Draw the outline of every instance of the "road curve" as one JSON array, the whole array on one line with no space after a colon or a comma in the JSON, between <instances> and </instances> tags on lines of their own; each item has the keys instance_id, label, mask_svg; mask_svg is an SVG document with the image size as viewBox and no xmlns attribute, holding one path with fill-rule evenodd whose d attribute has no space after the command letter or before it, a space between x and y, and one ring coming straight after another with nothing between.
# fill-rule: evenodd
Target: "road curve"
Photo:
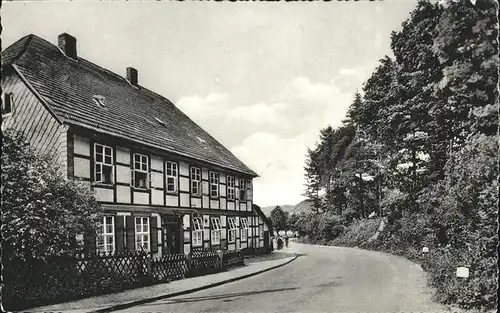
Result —
<instances>
[{"instance_id":1,"label":"road curve","mask_svg":"<svg viewBox=\"0 0 500 313\"><path fill-rule=\"evenodd\" d=\"M299 258L285 266L250 278L183 296L175 297L133 307L119 312L354 312L378 312L382 313L397 312L445 312L445 308L431 301L431 292L426 286L425 275L420 266L399 257L371 251L349 248L312 246L292 243L288 250L300 254Z\"/></svg>"}]
</instances>

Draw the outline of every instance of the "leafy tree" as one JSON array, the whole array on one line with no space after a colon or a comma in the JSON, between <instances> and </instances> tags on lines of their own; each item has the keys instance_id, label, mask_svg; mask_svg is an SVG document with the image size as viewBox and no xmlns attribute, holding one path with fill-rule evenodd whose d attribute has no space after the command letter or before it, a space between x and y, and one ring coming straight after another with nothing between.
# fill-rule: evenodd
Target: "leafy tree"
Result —
<instances>
[{"instance_id":1,"label":"leafy tree","mask_svg":"<svg viewBox=\"0 0 500 313\"><path fill-rule=\"evenodd\" d=\"M452 146L449 148L454 151L462 146L471 131L492 135L497 132L498 124L498 93L497 89L498 79L498 22L497 18L498 2L491 0L478 1L474 4L464 0L456 2L449 2L436 29L437 33L433 40L434 44L433 49L439 60L444 74L437 91L437 96L447 99L443 111L447 118L451 134L450 138Z\"/></svg>"},{"instance_id":2,"label":"leafy tree","mask_svg":"<svg viewBox=\"0 0 500 313\"><path fill-rule=\"evenodd\" d=\"M1 186L2 206L2 252L4 264L8 264L7 259L13 257L22 259L43 258L50 256L62 255L73 251L77 248L76 235L82 234L89 230L94 230L98 221L100 208L88 187L77 182L65 179L52 159L44 155L39 155L29 148L21 135L7 131L2 140L2 154L1 158L2 176Z\"/></svg>"},{"instance_id":3,"label":"leafy tree","mask_svg":"<svg viewBox=\"0 0 500 313\"><path fill-rule=\"evenodd\" d=\"M288 213L283 210L280 206L276 206L271 212L270 214L270 218L272 222L273 228L278 234L280 230L286 230L289 228L288 225Z\"/></svg>"},{"instance_id":4,"label":"leafy tree","mask_svg":"<svg viewBox=\"0 0 500 313\"><path fill-rule=\"evenodd\" d=\"M298 231L299 214L293 213L288 216L288 221L287 223L290 230L294 231Z\"/></svg>"}]
</instances>

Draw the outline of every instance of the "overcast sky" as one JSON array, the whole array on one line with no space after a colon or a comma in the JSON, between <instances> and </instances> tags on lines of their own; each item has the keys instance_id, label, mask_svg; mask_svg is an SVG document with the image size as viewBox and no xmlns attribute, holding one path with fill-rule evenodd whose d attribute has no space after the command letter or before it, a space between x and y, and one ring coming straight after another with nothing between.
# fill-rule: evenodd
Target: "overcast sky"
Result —
<instances>
[{"instance_id":1,"label":"overcast sky","mask_svg":"<svg viewBox=\"0 0 500 313\"><path fill-rule=\"evenodd\" d=\"M369 76L381 58L390 53L390 32L399 29L415 5L416 1L408 1L284 3L162 2L141 3L135 2L2 2L2 49L31 32L56 44L58 33L67 32L76 37L80 56L122 75L128 65L139 70L139 84L166 96L261 176L254 183L255 203L262 206L282 204L295 204L302 200L304 176L303 169L307 147L313 148L320 128L330 125L339 125L356 91Z\"/></svg>"}]
</instances>

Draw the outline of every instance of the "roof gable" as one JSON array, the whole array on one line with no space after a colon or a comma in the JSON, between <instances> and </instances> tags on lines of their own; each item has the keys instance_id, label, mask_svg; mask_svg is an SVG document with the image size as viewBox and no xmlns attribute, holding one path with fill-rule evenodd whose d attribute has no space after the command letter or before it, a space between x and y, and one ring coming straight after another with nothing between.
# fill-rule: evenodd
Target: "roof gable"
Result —
<instances>
[{"instance_id":1,"label":"roof gable","mask_svg":"<svg viewBox=\"0 0 500 313\"><path fill-rule=\"evenodd\" d=\"M199 160L253 176L257 175L237 158L226 148L183 113L171 102L160 95L140 86L133 86L124 78L116 74L82 58L77 61L68 58L54 45L34 35L23 38L6 49L2 54L2 63L13 63L16 69L31 85L59 119L69 124L73 123L99 129L163 149L170 152ZM95 96L102 97L105 105L102 107L96 104Z\"/></svg>"}]
</instances>

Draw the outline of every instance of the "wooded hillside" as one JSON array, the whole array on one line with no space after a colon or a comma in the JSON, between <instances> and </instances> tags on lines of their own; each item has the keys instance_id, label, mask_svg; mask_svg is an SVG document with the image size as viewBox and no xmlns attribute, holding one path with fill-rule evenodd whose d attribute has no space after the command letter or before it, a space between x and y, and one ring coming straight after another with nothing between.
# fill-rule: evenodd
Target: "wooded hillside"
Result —
<instances>
[{"instance_id":1,"label":"wooded hillside","mask_svg":"<svg viewBox=\"0 0 500 313\"><path fill-rule=\"evenodd\" d=\"M336 222L347 226L352 218L367 218L372 212L387 218L388 223L380 238L368 247L400 254L424 263L432 274L431 281L438 289L438 296L443 302L457 303L467 308L474 307L491 308L496 305L496 273L498 170L498 37L497 3L492 0L465 1L446 1L439 4L426 1L420 1L400 31L391 33L392 57L385 56L354 98L341 127L327 127L320 131L317 147L308 151L306 166L306 195L322 216L335 216ZM458 266L468 266L471 271L471 279L458 282L454 272ZM422 246L430 247L434 261L426 263L420 259ZM317 236L317 226L302 228L303 235ZM311 222L311 217L299 219Z\"/></svg>"}]
</instances>

